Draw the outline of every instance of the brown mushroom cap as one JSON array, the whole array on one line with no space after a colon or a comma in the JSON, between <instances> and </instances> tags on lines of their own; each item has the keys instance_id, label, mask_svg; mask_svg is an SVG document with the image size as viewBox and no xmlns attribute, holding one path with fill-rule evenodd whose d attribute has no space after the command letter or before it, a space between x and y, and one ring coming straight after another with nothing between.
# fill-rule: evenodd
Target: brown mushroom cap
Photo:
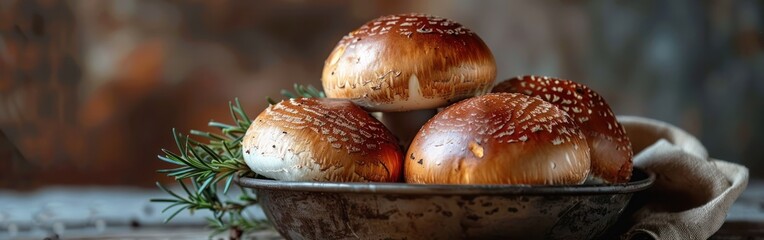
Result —
<instances>
[{"instance_id":1,"label":"brown mushroom cap","mask_svg":"<svg viewBox=\"0 0 764 240\"><path fill-rule=\"evenodd\" d=\"M483 41L474 33L459 24L443 18L418 14L401 14L381 17L369 22L342 38L325 62L322 77L323 88L329 98L347 98L369 110L387 112L426 109L440 107L459 100L487 92L491 87L496 75L496 65L492 54Z\"/></svg>"},{"instance_id":2,"label":"brown mushroom cap","mask_svg":"<svg viewBox=\"0 0 764 240\"><path fill-rule=\"evenodd\" d=\"M594 91L582 84L568 80L546 77L524 76L510 79L500 83L493 88L492 92L506 92L521 93L526 95L538 97L557 106L566 112L578 122L587 137L588 144L591 149L592 167L592 176L606 182L617 183L626 182L630 179L632 171L632 153L631 143L622 126L617 120L611 109L602 97Z\"/></svg>"},{"instance_id":3,"label":"brown mushroom cap","mask_svg":"<svg viewBox=\"0 0 764 240\"><path fill-rule=\"evenodd\" d=\"M398 181L401 171L403 154L399 147L395 138L382 124L358 106L346 100L336 99L301 98L282 101L270 106L253 121L242 142L242 149L245 162L254 172L263 176L279 180L300 181L361 182L369 181L388 182Z\"/></svg>"},{"instance_id":4,"label":"brown mushroom cap","mask_svg":"<svg viewBox=\"0 0 764 240\"><path fill-rule=\"evenodd\" d=\"M571 118L552 104L520 94L506 93L498 93L480 96L465 100L448 107L431 119L419 132L411 144L405 159L405 180L410 183L475 184L580 184L586 179L590 169L589 149L584 136Z\"/></svg>"}]
</instances>

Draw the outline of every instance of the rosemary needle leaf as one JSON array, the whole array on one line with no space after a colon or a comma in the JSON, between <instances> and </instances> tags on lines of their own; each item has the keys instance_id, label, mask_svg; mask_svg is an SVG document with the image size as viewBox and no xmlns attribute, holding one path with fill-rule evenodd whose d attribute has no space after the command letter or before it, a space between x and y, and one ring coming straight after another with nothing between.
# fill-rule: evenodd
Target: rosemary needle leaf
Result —
<instances>
[{"instance_id":1,"label":"rosemary needle leaf","mask_svg":"<svg viewBox=\"0 0 764 240\"><path fill-rule=\"evenodd\" d=\"M179 165L183 165L183 163L164 156L158 155L157 157L161 160L172 164Z\"/></svg>"},{"instance_id":2,"label":"rosemary needle leaf","mask_svg":"<svg viewBox=\"0 0 764 240\"><path fill-rule=\"evenodd\" d=\"M239 118L235 115L234 110L234 108L232 102L229 101L228 103L229 107L229 112L231 116L232 119L236 122L238 122ZM241 123L240 125L239 123L239 127L242 127Z\"/></svg>"},{"instance_id":3,"label":"rosemary needle leaf","mask_svg":"<svg viewBox=\"0 0 764 240\"><path fill-rule=\"evenodd\" d=\"M246 132L246 129L237 128L231 127L232 128L223 129L223 132L226 133L242 133L242 134Z\"/></svg>"},{"instance_id":4,"label":"rosemary needle leaf","mask_svg":"<svg viewBox=\"0 0 764 240\"><path fill-rule=\"evenodd\" d=\"M295 83L293 84L293 88L298 94L299 95L303 95L301 94L300 93L303 86L299 84Z\"/></svg>"},{"instance_id":5,"label":"rosemary needle leaf","mask_svg":"<svg viewBox=\"0 0 764 240\"><path fill-rule=\"evenodd\" d=\"M242 107L238 98L235 98L236 106L234 109L240 116L241 118L245 119L248 124L251 124L251 120L245 112L244 112Z\"/></svg>"},{"instance_id":6,"label":"rosemary needle leaf","mask_svg":"<svg viewBox=\"0 0 764 240\"><path fill-rule=\"evenodd\" d=\"M236 175L232 174L227 178L223 192L225 194L227 194L228 191L235 176Z\"/></svg>"},{"instance_id":7,"label":"rosemary needle leaf","mask_svg":"<svg viewBox=\"0 0 764 240\"><path fill-rule=\"evenodd\" d=\"M187 139L189 139L188 141L191 147L192 146L201 145L205 143L200 142L190 138Z\"/></svg>"},{"instance_id":8,"label":"rosemary needle leaf","mask_svg":"<svg viewBox=\"0 0 764 240\"><path fill-rule=\"evenodd\" d=\"M243 195L239 196L239 200L247 202L257 202L257 201L256 197L250 195L247 190L240 187L242 190L242 194ZM250 191L252 191L251 189Z\"/></svg>"},{"instance_id":9,"label":"rosemary needle leaf","mask_svg":"<svg viewBox=\"0 0 764 240\"><path fill-rule=\"evenodd\" d=\"M315 97L321 98L325 98L325 94L321 91L320 91L311 85L308 86L308 91L312 93L310 94L313 95Z\"/></svg>"},{"instance_id":10,"label":"rosemary needle leaf","mask_svg":"<svg viewBox=\"0 0 764 240\"><path fill-rule=\"evenodd\" d=\"M184 191L185 191L188 196L193 196L193 194L188 189L186 185L183 181L179 181L180 185Z\"/></svg>"},{"instance_id":11,"label":"rosemary needle leaf","mask_svg":"<svg viewBox=\"0 0 764 240\"><path fill-rule=\"evenodd\" d=\"M205 163L199 160L200 159L202 159L198 153L197 154L196 148L189 148L189 151L192 153L193 157L193 158L188 159L188 164L195 167L199 169L208 170L209 170L209 166Z\"/></svg>"},{"instance_id":12,"label":"rosemary needle leaf","mask_svg":"<svg viewBox=\"0 0 764 240\"><path fill-rule=\"evenodd\" d=\"M166 149L161 149L162 152L166 154L166 156L165 157L174 161L176 161L184 163L183 158L170 151Z\"/></svg>"},{"instance_id":13,"label":"rosemary needle leaf","mask_svg":"<svg viewBox=\"0 0 764 240\"><path fill-rule=\"evenodd\" d=\"M215 179L211 182L219 182L223 179L227 177L228 175L234 173L232 172L227 172L217 175L213 175L211 176ZM212 187L216 187L216 185L212 185Z\"/></svg>"},{"instance_id":14,"label":"rosemary needle leaf","mask_svg":"<svg viewBox=\"0 0 764 240\"><path fill-rule=\"evenodd\" d=\"M222 136L215 134L212 133L195 130L191 130L190 133L192 135L203 137L210 139L220 140L224 140L226 139Z\"/></svg>"},{"instance_id":15,"label":"rosemary needle leaf","mask_svg":"<svg viewBox=\"0 0 764 240\"><path fill-rule=\"evenodd\" d=\"M208 177L201 186L197 189L197 193L200 194L206 189L213 180L214 179L214 175L209 177Z\"/></svg>"},{"instance_id":16,"label":"rosemary needle leaf","mask_svg":"<svg viewBox=\"0 0 764 240\"><path fill-rule=\"evenodd\" d=\"M174 212L174 213L164 220L164 223L166 223L170 221L172 219L182 211L190 207L188 206L184 206L180 208Z\"/></svg>"},{"instance_id":17,"label":"rosemary needle leaf","mask_svg":"<svg viewBox=\"0 0 764 240\"><path fill-rule=\"evenodd\" d=\"M178 167L180 168L168 169L163 169L157 170L157 172L161 173L165 173L172 174L181 171L187 170L191 170L193 171L195 169L188 167Z\"/></svg>"},{"instance_id":18,"label":"rosemary needle leaf","mask_svg":"<svg viewBox=\"0 0 764 240\"><path fill-rule=\"evenodd\" d=\"M168 176L175 177L179 177L177 176L188 174L186 173L191 173L195 170L192 168L186 168L188 169L184 169L175 171L177 169L166 169L171 171L172 172L168 174ZM160 171L162 171L161 169Z\"/></svg>"},{"instance_id":19,"label":"rosemary needle leaf","mask_svg":"<svg viewBox=\"0 0 764 240\"><path fill-rule=\"evenodd\" d=\"M210 217L206 217L207 222L211 225L215 227L219 228L224 226L222 222L215 218Z\"/></svg>"},{"instance_id":20,"label":"rosemary needle leaf","mask_svg":"<svg viewBox=\"0 0 764 240\"><path fill-rule=\"evenodd\" d=\"M248 123L243 120L237 120L237 122L236 120L237 124L244 126L249 126L249 123ZM246 130L246 128L242 127L241 128L241 129Z\"/></svg>"},{"instance_id":21,"label":"rosemary needle leaf","mask_svg":"<svg viewBox=\"0 0 764 240\"><path fill-rule=\"evenodd\" d=\"M244 136L242 134L242 136L235 138L232 142L231 140L231 144L236 145L237 145L242 141Z\"/></svg>"},{"instance_id":22,"label":"rosemary needle leaf","mask_svg":"<svg viewBox=\"0 0 764 240\"><path fill-rule=\"evenodd\" d=\"M176 202L168 206L161 211L161 213L164 213L168 210L174 207L178 206L182 204L184 204L184 202Z\"/></svg>"},{"instance_id":23,"label":"rosemary needle leaf","mask_svg":"<svg viewBox=\"0 0 764 240\"><path fill-rule=\"evenodd\" d=\"M233 129L237 127L230 125L218 122L217 122L212 121L208 123L208 126L213 127L219 128L224 130L229 129Z\"/></svg>"},{"instance_id":24,"label":"rosemary needle leaf","mask_svg":"<svg viewBox=\"0 0 764 240\"><path fill-rule=\"evenodd\" d=\"M160 189L177 198L184 201L188 201L187 200L181 197L175 193L167 189L162 185L158 182L156 182L156 184Z\"/></svg>"},{"instance_id":25,"label":"rosemary needle leaf","mask_svg":"<svg viewBox=\"0 0 764 240\"><path fill-rule=\"evenodd\" d=\"M236 157L232 152L230 148L226 142L222 142L223 147L226 152L230 158L236 158Z\"/></svg>"},{"instance_id":26,"label":"rosemary needle leaf","mask_svg":"<svg viewBox=\"0 0 764 240\"><path fill-rule=\"evenodd\" d=\"M284 96L291 99L296 98L295 95L290 92L286 90L283 90L279 93Z\"/></svg>"},{"instance_id":27,"label":"rosemary needle leaf","mask_svg":"<svg viewBox=\"0 0 764 240\"><path fill-rule=\"evenodd\" d=\"M177 132L175 128L173 128L172 131L175 142L179 151L183 154L184 150L181 146L179 139L178 139L180 135ZM184 157L186 156L184 155L183 155Z\"/></svg>"},{"instance_id":28,"label":"rosemary needle leaf","mask_svg":"<svg viewBox=\"0 0 764 240\"><path fill-rule=\"evenodd\" d=\"M205 152L215 160L218 161L222 161L222 159L220 157L220 156L207 146L203 145L198 145L201 149L205 151ZM203 160L202 162L204 162Z\"/></svg>"}]
</instances>

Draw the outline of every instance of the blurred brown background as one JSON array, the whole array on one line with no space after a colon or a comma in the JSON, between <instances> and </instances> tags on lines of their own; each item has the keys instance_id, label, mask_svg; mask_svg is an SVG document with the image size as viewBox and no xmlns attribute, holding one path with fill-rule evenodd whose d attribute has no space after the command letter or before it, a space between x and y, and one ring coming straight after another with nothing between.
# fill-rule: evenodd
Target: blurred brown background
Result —
<instances>
[{"instance_id":1,"label":"blurred brown background","mask_svg":"<svg viewBox=\"0 0 764 240\"><path fill-rule=\"evenodd\" d=\"M227 102L238 96L252 116L266 107L265 96L277 96L281 88L289 88L294 82L320 86L320 74L324 60L341 36L379 15L407 12L422 12L450 18L472 29L491 47L497 60L500 80L511 76L529 74L557 76L583 82L602 94L616 113L650 117L676 124L699 137L714 157L748 165L755 177L764 177L764 125L764 2L760 1L442 1L150 1L110 0L106 1L0 0L0 184L1 188L28 189L51 185L121 185L150 186L162 176L153 171L167 166L155 158L161 148L173 148L170 130L206 129L208 119L228 121Z\"/></svg>"}]
</instances>

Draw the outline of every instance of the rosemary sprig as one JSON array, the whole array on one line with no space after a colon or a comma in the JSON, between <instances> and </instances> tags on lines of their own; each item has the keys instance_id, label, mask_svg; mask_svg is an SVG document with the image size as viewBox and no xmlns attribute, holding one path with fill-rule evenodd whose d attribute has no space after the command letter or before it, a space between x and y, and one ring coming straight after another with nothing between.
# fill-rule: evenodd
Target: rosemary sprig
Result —
<instances>
[{"instance_id":1,"label":"rosemary sprig","mask_svg":"<svg viewBox=\"0 0 764 240\"><path fill-rule=\"evenodd\" d=\"M293 86L295 93L293 93L287 90L281 90L281 95L288 98L295 98L299 97L312 98L327 98L324 92L317 89L311 85L306 86L297 84L295 83ZM266 100L271 104L276 104L277 102L267 96Z\"/></svg>"},{"instance_id":2,"label":"rosemary sprig","mask_svg":"<svg viewBox=\"0 0 764 240\"><path fill-rule=\"evenodd\" d=\"M240 233L256 229L264 226L263 221L254 219L243 214L246 207L256 204L257 200L248 194L246 189L242 189L243 194L238 201L229 200L224 202L221 195L226 195L236 177L255 176L243 160L240 143L251 121L242 108L237 98L234 103L229 102L229 109L234 124L228 124L212 121L208 125L220 129L220 134L194 130L189 131L191 135L205 139L206 143L198 141L187 135L178 134L174 128L173 135L178 153L162 148L163 155L158 155L159 159L178 166L177 168L158 170L179 182L184 192L179 193L173 192L157 182L158 187L169 194L172 198L151 199L152 202L160 202L171 203L162 212L173 211L164 221L168 222L184 210L192 212L203 209L211 211L213 216L207 219L213 229L213 235L228 230ZM190 182L194 189L189 190L185 181ZM222 183L223 189L219 192L218 183Z\"/></svg>"},{"instance_id":3,"label":"rosemary sprig","mask_svg":"<svg viewBox=\"0 0 764 240\"><path fill-rule=\"evenodd\" d=\"M220 129L219 134L195 130L190 131L190 136L177 133L175 129L172 130L178 153L162 148L163 155L157 155L160 160L176 165L178 167L157 171L174 178L182 188L183 192L173 192L158 182L156 183L159 188L170 195L169 198L150 199L154 202L171 203L162 212L173 211L164 221L168 222L183 211L209 210L213 216L207 218L210 227L214 230L211 236L221 233L227 230L231 232L231 238L239 238L243 233L265 227L266 223L262 220L258 220L246 215L245 208L257 204L257 198L249 193L247 189L241 188L241 195L234 200L223 200L222 197L226 196L235 178L240 177L258 177L244 162L241 149L241 141L252 121L244 111L238 99L233 102L229 102L229 111L234 124L210 121L208 125ZM282 89L282 95L291 98L296 96L305 97L325 97L324 93L314 87L295 84L294 89L296 94ZM203 142L191 138L191 136L202 138ZM193 188L190 190L186 182L190 182ZM276 104L272 99L267 98L271 104ZM218 187L222 184L222 192Z\"/></svg>"}]
</instances>

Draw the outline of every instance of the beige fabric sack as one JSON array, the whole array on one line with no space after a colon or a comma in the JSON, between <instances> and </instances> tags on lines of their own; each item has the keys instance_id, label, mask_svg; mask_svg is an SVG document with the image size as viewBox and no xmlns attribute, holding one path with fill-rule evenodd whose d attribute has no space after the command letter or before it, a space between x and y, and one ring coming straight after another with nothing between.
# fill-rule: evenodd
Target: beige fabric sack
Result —
<instances>
[{"instance_id":1,"label":"beige fabric sack","mask_svg":"<svg viewBox=\"0 0 764 240\"><path fill-rule=\"evenodd\" d=\"M725 221L727 211L746 187L748 179L748 169L743 166L709 157L706 149L695 137L676 127L663 122L639 117L621 116L617 119L623 124L632 142L635 154L634 165L656 174L655 184L647 191L636 194L629 205L626 214L618 225L631 227L622 228L620 235L625 239L706 239L713 235Z\"/></svg>"}]
</instances>

